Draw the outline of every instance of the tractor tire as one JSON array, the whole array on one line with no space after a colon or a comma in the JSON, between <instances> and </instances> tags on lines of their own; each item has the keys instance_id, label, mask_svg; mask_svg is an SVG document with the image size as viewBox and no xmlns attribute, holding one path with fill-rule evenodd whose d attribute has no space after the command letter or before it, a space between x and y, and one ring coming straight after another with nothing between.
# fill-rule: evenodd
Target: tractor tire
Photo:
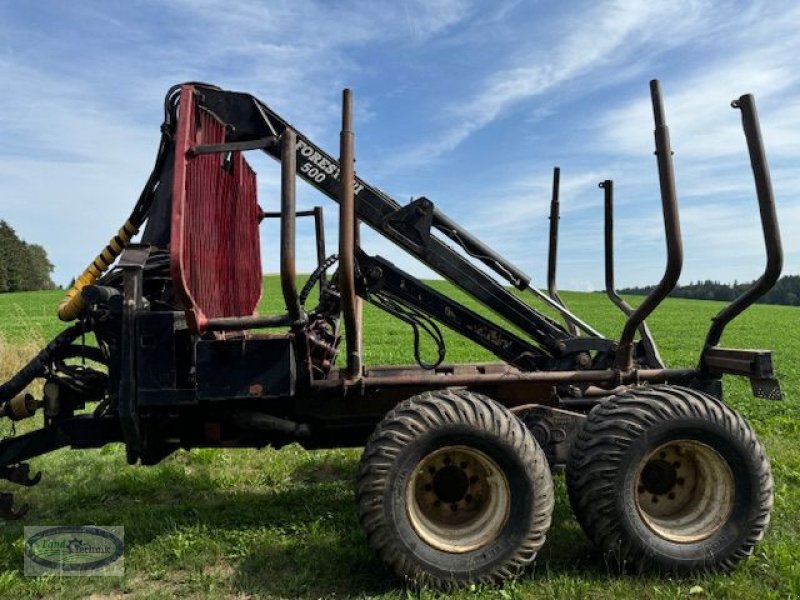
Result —
<instances>
[{"instance_id":1,"label":"tractor tire","mask_svg":"<svg viewBox=\"0 0 800 600\"><path fill-rule=\"evenodd\" d=\"M611 398L592 410L572 449L567 468L567 484L572 510L586 534L601 548L610 564L621 571L652 569L679 574L730 570L752 553L755 545L764 535L773 501L773 483L768 457L752 429L740 415L712 396L686 387L659 385L633 390Z\"/></svg>"},{"instance_id":2,"label":"tractor tire","mask_svg":"<svg viewBox=\"0 0 800 600\"><path fill-rule=\"evenodd\" d=\"M401 403L380 422L365 447L357 475L357 501L360 521L370 545L390 569L408 584L448 590L474 583L494 584L517 577L533 562L550 525L554 502L553 483L545 455L529 431L510 411L482 395L456 389L422 393Z\"/></svg>"}]
</instances>

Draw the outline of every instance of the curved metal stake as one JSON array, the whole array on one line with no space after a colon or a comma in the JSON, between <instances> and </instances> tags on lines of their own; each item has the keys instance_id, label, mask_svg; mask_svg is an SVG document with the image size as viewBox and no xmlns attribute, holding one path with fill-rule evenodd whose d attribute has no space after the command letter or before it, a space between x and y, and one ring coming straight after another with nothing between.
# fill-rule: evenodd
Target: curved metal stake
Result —
<instances>
[{"instance_id":1,"label":"curved metal stake","mask_svg":"<svg viewBox=\"0 0 800 600\"><path fill-rule=\"evenodd\" d=\"M604 222L605 276L605 290L610 300L628 317L634 313L634 308L619 295L615 288L614 263L613 207L613 180L605 180L599 183L599 187L604 190L605 218ZM661 357L649 328L644 320L638 328L642 346L651 368L665 368L665 364Z\"/></svg>"},{"instance_id":2,"label":"curved metal stake","mask_svg":"<svg viewBox=\"0 0 800 600\"><path fill-rule=\"evenodd\" d=\"M718 344L727 324L749 307L773 287L780 276L783 264L783 253L769 169L763 144L754 98L752 94L747 94L732 102L732 107L741 110L742 123L753 171L767 256L767 262L764 273L751 287L734 300L714 317L705 341L705 350Z\"/></svg>"},{"instance_id":3,"label":"curved metal stake","mask_svg":"<svg viewBox=\"0 0 800 600\"><path fill-rule=\"evenodd\" d=\"M548 260L547 285L548 293L551 299L566 309L568 308L559 294L556 283L557 257L558 247L558 238L560 215L560 204L559 200L560 184L560 167L554 167L553 174L552 196L550 210L550 218ZM579 332L578 328L570 320L565 319L566 325L568 330L573 336L577 336Z\"/></svg>"},{"instance_id":4,"label":"curved metal stake","mask_svg":"<svg viewBox=\"0 0 800 600\"><path fill-rule=\"evenodd\" d=\"M683 264L683 251L671 148L668 128L666 124L663 104L660 87L658 80L651 80L650 85L655 125L654 132L662 205L665 227L667 250L667 263L663 277L654 290L649 294L638 308L630 315L623 328L616 357L616 366L623 371L631 370L633 363L633 342L636 330L674 288L679 278Z\"/></svg>"}]
</instances>

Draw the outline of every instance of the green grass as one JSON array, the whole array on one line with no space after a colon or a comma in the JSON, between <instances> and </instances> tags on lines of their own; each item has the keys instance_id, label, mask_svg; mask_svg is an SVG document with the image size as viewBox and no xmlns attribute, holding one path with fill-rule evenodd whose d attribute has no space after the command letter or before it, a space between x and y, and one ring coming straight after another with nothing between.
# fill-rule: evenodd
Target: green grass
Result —
<instances>
[{"instance_id":1,"label":"green grass","mask_svg":"<svg viewBox=\"0 0 800 600\"><path fill-rule=\"evenodd\" d=\"M45 472L40 485L17 492L17 500L33 505L25 520L0 525L0 598L66 597L71 598L275 597L293 598L352 597L404 598L410 595L389 576L367 546L356 521L353 500L353 478L359 450L305 451L295 445L281 450L196 450L177 453L155 467L127 467L121 445L97 450L61 450L32 461L33 468ZM753 557L732 574L684 579L622 575L610 568L581 532L569 509L562 476L557 476L557 501L553 525L531 575L502 589L474 589L458 593L459 598L673 598L677 597L762 598L800 597L800 408L797 401L800 378L800 308L756 306L731 325L724 341L734 347L776 349L776 366L788 400L780 404L751 398L747 381L726 378L727 402L746 415L765 442L771 457L777 489L771 529ZM25 578L22 574L22 526L27 524L124 525L127 545L125 578ZM718 303L675 299L666 301L649 322L669 366L694 365L710 318L722 305ZM12 345L32 351L26 340L49 337L62 329L53 316L60 292L0 295L0 332ZM367 363L411 363L411 333L405 325L367 306L365 343ZM563 293L571 308L609 337L618 336L623 319L601 294ZM457 336L448 335L448 361L490 360L492 356ZM264 311L278 311L280 294L276 278L267 278ZM438 282L438 288L475 308L462 294ZM0 366L0 380L10 372L9 362Z\"/></svg>"}]
</instances>

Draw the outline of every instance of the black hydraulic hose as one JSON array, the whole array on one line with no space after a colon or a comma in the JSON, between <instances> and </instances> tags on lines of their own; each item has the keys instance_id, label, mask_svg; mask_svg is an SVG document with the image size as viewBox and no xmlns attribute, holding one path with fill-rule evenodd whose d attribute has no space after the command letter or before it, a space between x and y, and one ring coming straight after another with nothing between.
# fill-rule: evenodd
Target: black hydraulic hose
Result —
<instances>
[{"instance_id":1,"label":"black hydraulic hose","mask_svg":"<svg viewBox=\"0 0 800 600\"><path fill-rule=\"evenodd\" d=\"M304 306L307 299L316 283L323 275L327 269L337 262L338 258L338 254L333 254L320 264L312 273L304 285L299 295L300 304Z\"/></svg>"},{"instance_id":2,"label":"black hydraulic hose","mask_svg":"<svg viewBox=\"0 0 800 600\"><path fill-rule=\"evenodd\" d=\"M63 321L71 321L79 317L85 308L85 303L81 294L81 290L88 285L93 285L110 267L138 232L148 215L154 199L156 187L160 184L160 175L168 154L167 150L171 139L166 119L162 129L162 135L154 167L128 219L115 236L111 238L106 246L85 269L65 295L58 308L58 317Z\"/></svg>"},{"instance_id":3,"label":"black hydraulic hose","mask_svg":"<svg viewBox=\"0 0 800 600\"><path fill-rule=\"evenodd\" d=\"M0 404L5 404L24 390L35 378L43 376L47 370L47 366L54 358L58 357L61 350L85 332L85 329L82 324L76 324L63 331L59 334L18 372L7 381L0 386Z\"/></svg>"}]
</instances>

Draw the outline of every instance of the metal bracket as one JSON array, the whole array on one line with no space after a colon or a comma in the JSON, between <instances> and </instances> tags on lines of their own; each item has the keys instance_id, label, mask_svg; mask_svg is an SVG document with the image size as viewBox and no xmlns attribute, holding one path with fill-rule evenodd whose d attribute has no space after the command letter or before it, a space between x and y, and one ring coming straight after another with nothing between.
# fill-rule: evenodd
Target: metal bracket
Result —
<instances>
[{"instance_id":1,"label":"metal bracket","mask_svg":"<svg viewBox=\"0 0 800 600\"><path fill-rule=\"evenodd\" d=\"M415 251L420 252L424 251L430 239L433 221L434 207L433 202L424 197L420 197L389 215L384 220L384 229L400 236L408 243L414 246Z\"/></svg>"},{"instance_id":2,"label":"metal bracket","mask_svg":"<svg viewBox=\"0 0 800 600\"><path fill-rule=\"evenodd\" d=\"M192 146L187 151L187 155L191 157L208 154L223 153L238 151L257 150L264 150L274 146L277 142L276 136L269 136L260 139L216 144L209 144Z\"/></svg>"},{"instance_id":3,"label":"metal bracket","mask_svg":"<svg viewBox=\"0 0 800 600\"><path fill-rule=\"evenodd\" d=\"M558 349L564 354L570 354L582 352L597 351L608 353L615 351L617 347L617 342L605 338L589 337L575 337L558 342Z\"/></svg>"},{"instance_id":4,"label":"metal bracket","mask_svg":"<svg viewBox=\"0 0 800 600\"><path fill-rule=\"evenodd\" d=\"M763 350L728 349L714 346L706 349L703 354L701 361L704 367L710 372L718 374L740 375L760 379L774 378L774 372L771 351Z\"/></svg>"},{"instance_id":5,"label":"metal bracket","mask_svg":"<svg viewBox=\"0 0 800 600\"><path fill-rule=\"evenodd\" d=\"M714 346L706 348L701 357L701 367L710 374L720 376L724 374L743 376L750 378L753 395L760 398L780 401L783 397L779 383L775 377L772 361L772 352L765 350L752 350L730 349Z\"/></svg>"},{"instance_id":6,"label":"metal bracket","mask_svg":"<svg viewBox=\"0 0 800 600\"><path fill-rule=\"evenodd\" d=\"M583 427L586 417L582 414L541 405L526 405L511 409L514 413L528 428L544 451L551 468L562 468L566 465L571 447L574 440Z\"/></svg>"},{"instance_id":7,"label":"metal bracket","mask_svg":"<svg viewBox=\"0 0 800 600\"><path fill-rule=\"evenodd\" d=\"M136 314L144 307L143 288L143 270L152 248L146 245L135 244L126 248L118 261L123 273L123 306L120 363L120 376L118 406L120 422L126 445L129 463L134 463L142 449L142 442L138 416L136 411L137 399L136 373L137 335Z\"/></svg>"}]
</instances>

